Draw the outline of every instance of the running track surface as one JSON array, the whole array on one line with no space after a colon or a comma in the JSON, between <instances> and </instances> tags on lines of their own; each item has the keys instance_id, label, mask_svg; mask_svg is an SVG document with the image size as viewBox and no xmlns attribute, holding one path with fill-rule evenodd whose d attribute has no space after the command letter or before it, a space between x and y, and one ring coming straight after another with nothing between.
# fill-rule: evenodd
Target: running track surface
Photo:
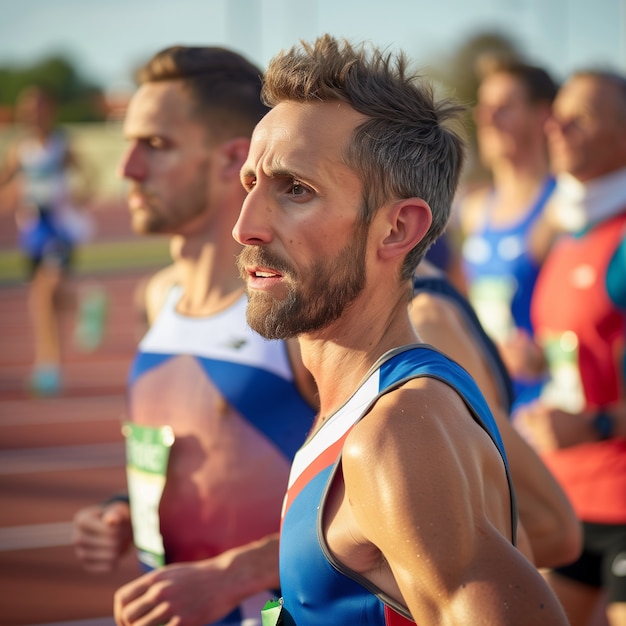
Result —
<instances>
[{"instance_id":1,"label":"running track surface","mask_svg":"<svg viewBox=\"0 0 626 626\"><path fill-rule=\"evenodd\" d=\"M78 508L102 501L112 494L125 489L124 452L120 423L125 407L125 381L131 359L144 327L133 301L136 286L152 269L118 274L72 277L64 294L61 327L64 351L63 391L54 398L36 398L28 393L25 384L32 363L33 344L27 311L27 289L25 284L0 285L0 626L36 625L107 626L112 624L112 597L116 588L138 575L134 558L130 553L113 575L94 575L84 572L75 558L71 543L72 519ZM90 352L81 351L74 341L73 335L76 319L76 300L85 288L94 285L105 291L108 304L104 337L99 347ZM125 217L120 216L123 231Z\"/></svg>"}]
</instances>

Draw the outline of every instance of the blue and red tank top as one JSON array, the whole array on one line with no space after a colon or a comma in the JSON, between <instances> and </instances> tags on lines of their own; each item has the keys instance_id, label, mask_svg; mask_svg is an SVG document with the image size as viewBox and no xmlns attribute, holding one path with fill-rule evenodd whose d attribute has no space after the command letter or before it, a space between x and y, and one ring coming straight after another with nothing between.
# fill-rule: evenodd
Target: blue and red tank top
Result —
<instances>
[{"instance_id":1,"label":"blue and red tank top","mask_svg":"<svg viewBox=\"0 0 626 626\"><path fill-rule=\"evenodd\" d=\"M325 543L321 527L326 496L339 463L344 442L351 429L382 396L415 377L432 377L447 383L462 397L475 419L488 433L500 452L508 476L506 457L495 422L480 391L464 369L433 348L424 344L416 344L396 349L385 354L373 368L360 387L344 406L326 420L316 433L297 453L291 471L288 491L284 501L280 546L280 568L284 623L302 626L326 626L331 623L355 626L397 626L414 623L407 609L377 589L369 582L334 559ZM517 513L510 479L512 527L510 536L515 538Z\"/></svg>"}]
</instances>

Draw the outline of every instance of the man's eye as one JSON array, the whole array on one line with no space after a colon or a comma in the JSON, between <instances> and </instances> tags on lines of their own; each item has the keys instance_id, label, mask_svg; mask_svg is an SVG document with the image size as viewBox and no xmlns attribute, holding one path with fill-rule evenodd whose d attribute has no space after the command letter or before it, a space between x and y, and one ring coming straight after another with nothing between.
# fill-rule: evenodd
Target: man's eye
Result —
<instances>
[{"instance_id":1,"label":"man's eye","mask_svg":"<svg viewBox=\"0 0 626 626\"><path fill-rule=\"evenodd\" d=\"M301 196L307 194L308 190L303 184L298 181L293 181L291 185L290 191L291 195L296 196Z\"/></svg>"},{"instance_id":2,"label":"man's eye","mask_svg":"<svg viewBox=\"0 0 626 626\"><path fill-rule=\"evenodd\" d=\"M148 144L152 149L159 150L164 148L165 146L165 142L163 138L159 137L150 137L148 140Z\"/></svg>"}]
</instances>

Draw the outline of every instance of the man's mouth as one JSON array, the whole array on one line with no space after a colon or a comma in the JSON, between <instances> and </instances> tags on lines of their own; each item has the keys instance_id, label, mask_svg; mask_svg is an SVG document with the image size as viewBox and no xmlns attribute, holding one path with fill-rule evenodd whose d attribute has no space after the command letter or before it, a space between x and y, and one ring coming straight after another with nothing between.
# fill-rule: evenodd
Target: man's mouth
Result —
<instances>
[{"instance_id":1,"label":"man's mouth","mask_svg":"<svg viewBox=\"0 0 626 626\"><path fill-rule=\"evenodd\" d=\"M282 261L281 259L270 254L266 250L250 247L246 247L238 257L237 262L241 276L247 283L249 288L263 290L279 284L286 279L291 272L287 264Z\"/></svg>"},{"instance_id":2,"label":"man's mouth","mask_svg":"<svg viewBox=\"0 0 626 626\"><path fill-rule=\"evenodd\" d=\"M146 206L146 199L144 195L134 192L134 193L129 194L127 201L129 209L134 210L140 209Z\"/></svg>"},{"instance_id":3,"label":"man's mouth","mask_svg":"<svg viewBox=\"0 0 626 626\"><path fill-rule=\"evenodd\" d=\"M281 282L283 278L282 274L267 268L260 269L260 268L249 267L246 272L247 274L247 284L249 289L263 291Z\"/></svg>"}]
</instances>

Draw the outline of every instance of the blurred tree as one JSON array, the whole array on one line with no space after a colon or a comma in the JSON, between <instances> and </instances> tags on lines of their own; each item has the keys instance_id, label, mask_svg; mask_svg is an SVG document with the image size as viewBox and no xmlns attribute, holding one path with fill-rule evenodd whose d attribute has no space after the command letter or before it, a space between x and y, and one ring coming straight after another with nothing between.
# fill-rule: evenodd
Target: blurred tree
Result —
<instances>
[{"instance_id":1,"label":"blurred tree","mask_svg":"<svg viewBox=\"0 0 626 626\"><path fill-rule=\"evenodd\" d=\"M450 56L445 58L433 68L433 76L442 85L444 89L468 107L465 119L465 125L469 150L469 163L465 177L469 183L486 178L486 173L476 158L476 136L475 127L472 116L472 109L475 104L477 91L481 76L494 60L516 60L525 61L524 57L515 42L503 34L495 32L481 32L473 35L463 42Z\"/></svg>"},{"instance_id":2,"label":"blurred tree","mask_svg":"<svg viewBox=\"0 0 626 626\"><path fill-rule=\"evenodd\" d=\"M20 66L8 65L0 66L0 106L13 107L19 93L26 87L30 85L39 85L50 91L57 100L58 123L72 122L91 122L104 120L103 96L101 88L96 85L88 83L81 77L72 63L62 55L53 55L29 66Z\"/></svg>"},{"instance_id":3,"label":"blurred tree","mask_svg":"<svg viewBox=\"0 0 626 626\"><path fill-rule=\"evenodd\" d=\"M523 55L512 40L502 34L488 32L475 34L460 45L458 49L454 51L451 57L445 60L444 64L440 69L439 79L454 89L456 96L463 101L474 103L480 77L487 65L494 59L523 60Z\"/></svg>"}]
</instances>

